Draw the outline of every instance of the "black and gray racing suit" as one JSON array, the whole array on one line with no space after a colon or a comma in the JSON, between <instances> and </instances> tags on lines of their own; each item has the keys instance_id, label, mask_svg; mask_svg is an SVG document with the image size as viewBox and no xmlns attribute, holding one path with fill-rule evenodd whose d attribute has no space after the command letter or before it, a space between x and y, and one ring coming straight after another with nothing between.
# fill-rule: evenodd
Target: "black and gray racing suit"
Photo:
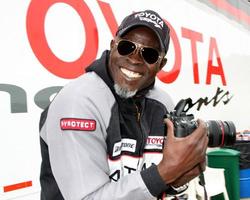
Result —
<instances>
[{"instance_id":1,"label":"black and gray racing suit","mask_svg":"<svg viewBox=\"0 0 250 200\"><path fill-rule=\"evenodd\" d=\"M86 73L65 86L58 94L47 109L42 113L40 123L40 133L42 160L40 180L41 184L41 199L48 200L57 200L61 199L72 200L88 199L99 200L143 200L156 199L163 194L167 193L170 187L164 183L160 176L156 167L162 157L162 153L163 141L166 134L163 121L164 116L168 111L173 109L173 104L171 98L163 91L159 89L152 84L149 88L139 92L134 98L124 99L117 96L113 89L113 82L108 73L107 66L109 55L109 51L105 51L100 59L95 61L91 66L87 68Z\"/></svg>"}]
</instances>

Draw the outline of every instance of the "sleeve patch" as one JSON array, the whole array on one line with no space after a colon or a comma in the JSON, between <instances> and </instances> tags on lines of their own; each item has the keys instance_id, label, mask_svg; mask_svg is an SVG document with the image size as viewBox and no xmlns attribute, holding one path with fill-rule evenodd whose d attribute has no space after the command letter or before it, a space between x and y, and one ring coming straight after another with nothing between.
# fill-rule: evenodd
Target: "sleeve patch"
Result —
<instances>
[{"instance_id":1,"label":"sleeve patch","mask_svg":"<svg viewBox=\"0 0 250 200\"><path fill-rule=\"evenodd\" d=\"M62 118L60 121L60 126L62 130L71 130L88 131L92 131L96 130L96 121L92 119L85 119L69 118Z\"/></svg>"}]
</instances>

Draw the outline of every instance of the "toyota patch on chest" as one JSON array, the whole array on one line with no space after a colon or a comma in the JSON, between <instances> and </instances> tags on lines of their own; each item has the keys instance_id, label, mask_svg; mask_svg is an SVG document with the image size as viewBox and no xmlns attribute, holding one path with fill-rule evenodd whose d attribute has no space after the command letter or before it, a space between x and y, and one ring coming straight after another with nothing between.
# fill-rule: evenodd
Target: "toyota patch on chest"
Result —
<instances>
[{"instance_id":1,"label":"toyota patch on chest","mask_svg":"<svg viewBox=\"0 0 250 200\"><path fill-rule=\"evenodd\" d=\"M70 118L62 118L60 121L60 126L62 130L71 130L88 131L94 131L96 128L96 121L91 119L86 119Z\"/></svg>"}]
</instances>

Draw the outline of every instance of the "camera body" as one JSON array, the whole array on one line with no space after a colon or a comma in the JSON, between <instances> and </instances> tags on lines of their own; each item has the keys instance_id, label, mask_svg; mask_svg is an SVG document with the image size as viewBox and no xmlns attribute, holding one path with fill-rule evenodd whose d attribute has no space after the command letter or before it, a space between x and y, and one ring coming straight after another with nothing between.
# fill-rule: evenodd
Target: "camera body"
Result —
<instances>
[{"instance_id":1,"label":"camera body","mask_svg":"<svg viewBox=\"0 0 250 200\"><path fill-rule=\"evenodd\" d=\"M218 120L209 120L211 121L206 121L208 132L209 141L208 146L211 147L218 147L229 146L234 144L236 140L236 129L234 123L231 121L223 121L225 122ZM185 137L193 132L198 126L198 124L196 120L194 120L194 116L191 114L186 114L185 110L184 109L187 103L188 99L183 99L179 101L174 110L168 114L167 113L167 118L168 118L173 122L174 126L174 132L176 137Z\"/></svg>"}]
</instances>

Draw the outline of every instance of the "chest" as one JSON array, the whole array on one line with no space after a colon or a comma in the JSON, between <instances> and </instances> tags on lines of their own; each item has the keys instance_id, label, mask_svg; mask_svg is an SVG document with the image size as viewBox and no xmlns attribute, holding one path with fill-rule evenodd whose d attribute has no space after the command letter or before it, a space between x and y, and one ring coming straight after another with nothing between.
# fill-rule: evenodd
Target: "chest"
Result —
<instances>
[{"instance_id":1,"label":"chest","mask_svg":"<svg viewBox=\"0 0 250 200\"><path fill-rule=\"evenodd\" d=\"M142 109L133 109L122 112L118 105L113 108L112 112L112 116L110 120L110 124L107 130L107 139L106 139L108 154L108 160L110 171L110 176L111 180L116 181L121 177L131 173L135 171L140 171L149 167L153 164L158 164L162 157L162 151L165 135L166 137L165 127L163 120L166 113L166 109L160 105L147 102Z\"/></svg>"}]
</instances>

